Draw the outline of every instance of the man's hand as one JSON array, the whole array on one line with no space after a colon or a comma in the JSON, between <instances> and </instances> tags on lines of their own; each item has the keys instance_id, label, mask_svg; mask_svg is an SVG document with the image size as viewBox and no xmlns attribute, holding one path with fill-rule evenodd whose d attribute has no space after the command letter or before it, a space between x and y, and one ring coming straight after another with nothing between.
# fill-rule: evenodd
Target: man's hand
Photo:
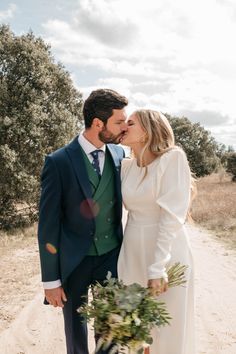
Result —
<instances>
[{"instance_id":1,"label":"man's hand","mask_svg":"<svg viewBox=\"0 0 236 354\"><path fill-rule=\"evenodd\" d=\"M148 286L150 289L151 293L153 296L157 296L166 291L167 291L168 287L168 282L162 278L160 279L149 279L148 282Z\"/></svg>"},{"instance_id":2,"label":"man's hand","mask_svg":"<svg viewBox=\"0 0 236 354\"><path fill-rule=\"evenodd\" d=\"M45 295L46 299L50 305L54 306L55 307L59 307L63 308L64 306L63 302L66 302L67 300L66 296L62 287L57 287L59 288L49 289L45 289Z\"/></svg>"}]
</instances>

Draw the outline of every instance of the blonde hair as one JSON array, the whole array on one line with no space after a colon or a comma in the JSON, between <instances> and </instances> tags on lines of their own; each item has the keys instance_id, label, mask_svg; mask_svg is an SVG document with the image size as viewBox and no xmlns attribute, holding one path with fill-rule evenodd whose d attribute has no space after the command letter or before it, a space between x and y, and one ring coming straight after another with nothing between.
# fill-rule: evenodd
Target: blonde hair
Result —
<instances>
[{"instance_id":1,"label":"blonde hair","mask_svg":"<svg viewBox=\"0 0 236 354\"><path fill-rule=\"evenodd\" d=\"M138 110L134 112L137 117L142 128L145 132L145 144L141 152L140 157L140 166L144 167L144 162L143 158L145 151L149 150L158 157L170 150L176 147L175 142L174 134L169 122L165 116L160 112L152 110L147 110L141 109L143 110Z\"/></svg>"},{"instance_id":2,"label":"blonde hair","mask_svg":"<svg viewBox=\"0 0 236 354\"><path fill-rule=\"evenodd\" d=\"M140 124L145 133L145 144L141 152L140 157L139 163L141 167L145 167L145 172L144 176L142 180L144 179L147 173L147 166L145 166L143 158L145 151L149 150L157 157L159 157L168 151L174 148L181 148L175 145L175 139L173 131L170 124L165 115L160 112L152 110L144 109L134 111L134 115L137 117ZM196 180L191 173L191 180L190 203L187 215L187 221L193 221L190 210L192 202L195 198L197 194Z\"/></svg>"}]
</instances>

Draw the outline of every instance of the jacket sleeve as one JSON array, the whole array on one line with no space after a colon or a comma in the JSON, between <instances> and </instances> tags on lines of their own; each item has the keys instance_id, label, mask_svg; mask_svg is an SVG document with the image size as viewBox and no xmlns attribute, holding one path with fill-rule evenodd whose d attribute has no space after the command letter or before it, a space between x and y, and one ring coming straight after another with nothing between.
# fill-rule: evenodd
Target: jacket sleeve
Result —
<instances>
[{"instance_id":1,"label":"jacket sleeve","mask_svg":"<svg viewBox=\"0 0 236 354\"><path fill-rule=\"evenodd\" d=\"M160 216L158 226L155 254L155 262L149 267L148 272L149 279L163 278L167 279L166 265L170 261L171 255L171 246L176 234L185 222L190 202L190 197L191 175L187 159L185 153L179 149L173 149L161 157L160 165L158 167L160 170L157 177L156 198L156 202L160 208Z\"/></svg>"},{"instance_id":2,"label":"jacket sleeve","mask_svg":"<svg viewBox=\"0 0 236 354\"><path fill-rule=\"evenodd\" d=\"M60 251L59 247L60 241L60 229L62 212L61 214L61 186L60 177L55 163L52 157L48 156L46 159L41 178L41 194L39 210L39 214L38 237L40 257L42 276L42 281L45 282L54 281L61 278L60 273L59 255Z\"/></svg>"}]
</instances>

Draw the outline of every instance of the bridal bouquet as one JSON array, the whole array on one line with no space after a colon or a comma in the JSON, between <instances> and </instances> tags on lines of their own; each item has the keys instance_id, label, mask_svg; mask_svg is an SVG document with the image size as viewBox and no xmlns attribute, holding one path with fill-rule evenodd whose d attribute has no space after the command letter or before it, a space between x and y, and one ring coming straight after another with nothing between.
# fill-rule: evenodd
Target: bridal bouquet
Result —
<instances>
[{"instance_id":1,"label":"bridal bouquet","mask_svg":"<svg viewBox=\"0 0 236 354\"><path fill-rule=\"evenodd\" d=\"M90 304L85 304L77 310L89 321L94 318L94 327L95 331L100 337L96 348L96 352L99 348L108 349L112 343L115 343L110 352L110 354L118 352L123 353L128 348L130 352L142 353L144 348L149 346L153 341L150 334L151 330L154 326L161 326L168 325L171 318L166 308L165 303L157 300L150 292L148 288L145 288L138 284L124 285L122 281L115 279L108 273L107 279L104 286L98 283L92 287L93 299ZM184 274L187 267L176 263L168 269L168 287L178 286L185 283Z\"/></svg>"}]
</instances>

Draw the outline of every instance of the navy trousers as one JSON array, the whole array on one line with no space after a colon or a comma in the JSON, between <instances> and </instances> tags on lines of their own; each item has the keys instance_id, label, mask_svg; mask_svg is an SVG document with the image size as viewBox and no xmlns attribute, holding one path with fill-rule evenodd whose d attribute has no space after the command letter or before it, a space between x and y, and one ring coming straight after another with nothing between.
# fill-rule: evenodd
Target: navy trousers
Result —
<instances>
[{"instance_id":1,"label":"navy trousers","mask_svg":"<svg viewBox=\"0 0 236 354\"><path fill-rule=\"evenodd\" d=\"M72 273L69 277L64 288L66 293L67 299L63 309L65 329L66 338L67 354L89 354L88 345L88 340L87 325L84 319L76 310L85 302L88 295L88 290L89 286L97 281L103 283L106 278L108 271L112 272L112 277L117 277L117 262L120 249L119 247L101 256L86 256L79 265ZM111 348L105 351L101 350L100 349L99 354L107 354Z\"/></svg>"}]
</instances>

